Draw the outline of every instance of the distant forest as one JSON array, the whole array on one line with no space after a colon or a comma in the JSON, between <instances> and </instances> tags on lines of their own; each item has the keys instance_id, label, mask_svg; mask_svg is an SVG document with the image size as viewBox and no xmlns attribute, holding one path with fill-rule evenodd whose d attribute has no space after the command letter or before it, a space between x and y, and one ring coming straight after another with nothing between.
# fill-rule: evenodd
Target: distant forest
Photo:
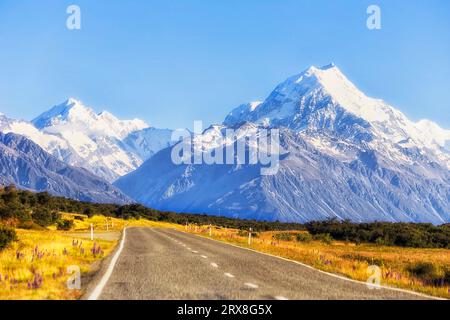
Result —
<instances>
[{"instance_id":1,"label":"distant forest","mask_svg":"<svg viewBox=\"0 0 450 320\"><path fill-rule=\"evenodd\" d=\"M357 243L363 242L410 247L450 248L450 224L436 226L426 223L391 223L387 222L357 223L333 220L314 222L304 224L246 220L198 214L177 213L152 209L139 204L121 205L84 202L53 196L45 192L38 193L17 189L13 185L5 187L0 187L0 223L11 226L22 228L46 227L53 224L63 225L59 213L63 212L84 214L89 216L102 215L126 219L133 218L143 218L155 221L170 222L180 224L216 225L214 226L248 230L252 228L254 232L269 231L307 231L313 235L325 235L335 240L349 241Z\"/></svg>"}]
</instances>

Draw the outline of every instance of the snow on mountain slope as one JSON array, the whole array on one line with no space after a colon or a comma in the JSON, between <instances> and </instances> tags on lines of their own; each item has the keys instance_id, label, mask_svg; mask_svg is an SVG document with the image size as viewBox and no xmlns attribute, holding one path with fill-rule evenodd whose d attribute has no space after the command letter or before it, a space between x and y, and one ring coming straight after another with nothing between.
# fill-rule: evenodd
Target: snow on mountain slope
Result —
<instances>
[{"instance_id":1,"label":"snow on mountain slope","mask_svg":"<svg viewBox=\"0 0 450 320\"><path fill-rule=\"evenodd\" d=\"M35 143L23 136L12 133L5 134L0 132L0 185L14 184L21 188L37 191L46 191L52 194L71 198L84 201L107 203L117 203L122 204L131 202L132 201L117 189L107 182L84 169L70 166L54 157L45 151Z\"/></svg>"},{"instance_id":2,"label":"snow on mountain slope","mask_svg":"<svg viewBox=\"0 0 450 320\"><path fill-rule=\"evenodd\" d=\"M110 113L106 111L97 114L91 109L83 105L82 102L73 98L71 98L62 104L54 107L48 111L35 118L32 122L37 128L49 133L54 133L58 134L65 131L82 131L85 135L90 136L100 135L104 136L113 137L122 140L130 133L139 130L150 127L143 121L138 119L130 120L120 120Z\"/></svg>"},{"instance_id":3,"label":"snow on mountain slope","mask_svg":"<svg viewBox=\"0 0 450 320\"><path fill-rule=\"evenodd\" d=\"M407 221L441 223L450 222L450 165L448 149L448 131L428 121L412 122L404 114L380 100L367 97L352 84L333 63L321 68L313 67L283 82L261 103L241 105L228 115L222 126L213 126L194 139L208 141L206 149L237 142L217 139L221 132L231 127L241 132L253 133L258 128L278 128L281 133L280 167L276 175L262 176L259 165L227 165L189 164L177 165L172 162L170 149L162 150L143 164L139 169L119 179L115 184L129 196L145 204L159 209L224 215L236 217L288 221L304 221L336 218L357 221Z\"/></svg>"},{"instance_id":4,"label":"snow on mountain slope","mask_svg":"<svg viewBox=\"0 0 450 320\"><path fill-rule=\"evenodd\" d=\"M157 152L172 145L173 145L172 138L172 134L173 130L167 129L148 128L144 128L144 129L132 132L125 137L123 141L129 151L139 156L141 159L146 160L152 156Z\"/></svg>"},{"instance_id":5,"label":"snow on mountain slope","mask_svg":"<svg viewBox=\"0 0 450 320\"><path fill-rule=\"evenodd\" d=\"M0 131L6 133L11 132L23 135L32 140L51 154L71 165L85 168L110 182L134 170L156 152L163 148L171 145L171 131L151 128L143 121L138 119L130 120L120 120L109 112L105 111L97 114L92 109L85 106L78 100L71 98L63 103L52 108L34 119L32 123L9 119L4 116L0 116Z\"/></svg>"},{"instance_id":6,"label":"snow on mountain slope","mask_svg":"<svg viewBox=\"0 0 450 320\"><path fill-rule=\"evenodd\" d=\"M427 152L431 149L433 154L442 161L450 168L450 156L445 147L450 138L450 130L445 130L428 120L424 120L417 123L412 122L401 112L381 100L368 97L363 93L332 63L322 68L312 67L297 75L289 78L279 85L275 89L265 101L252 111L242 113L240 121L250 121L265 126L276 127L281 126L304 132L305 131L320 136L326 133L338 138L350 139L356 142L367 142L374 148L378 146L384 148L386 144L395 145L390 149L417 147ZM224 121L224 125L233 125L239 122L228 117ZM392 155L399 158L403 158L394 149ZM230 115L237 113L238 107Z\"/></svg>"}]
</instances>

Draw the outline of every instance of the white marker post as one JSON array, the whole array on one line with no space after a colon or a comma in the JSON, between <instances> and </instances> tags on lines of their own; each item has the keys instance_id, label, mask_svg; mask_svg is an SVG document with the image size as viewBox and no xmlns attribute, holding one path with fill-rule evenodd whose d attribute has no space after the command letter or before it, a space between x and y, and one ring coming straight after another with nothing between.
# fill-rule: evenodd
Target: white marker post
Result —
<instances>
[{"instance_id":1,"label":"white marker post","mask_svg":"<svg viewBox=\"0 0 450 320\"><path fill-rule=\"evenodd\" d=\"M212 228L210 224L209 229L209 235L211 238L212 234Z\"/></svg>"},{"instance_id":2,"label":"white marker post","mask_svg":"<svg viewBox=\"0 0 450 320\"><path fill-rule=\"evenodd\" d=\"M188 222L186 222L185 226L185 230L188 230Z\"/></svg>"},{"instance_id":3,"label":"white marker post","mask_svg":"<svg viewBox=\"0 0 450 320\"><path fill-rule=\"evenodd\" d=\"M251 245L252 232L252 228L250 228L248 239L248 245Z\"/></svg>"},{"instance_id":4,"label":"white marker post","mask_svg":"<svg viewBox=\"0 0 450 320\"><path fill-rule=\"evenodd\" d=\"M94 239L94 230L92 222L90 225L90 236L92 242Z\"/></svg>"}]
</instances>

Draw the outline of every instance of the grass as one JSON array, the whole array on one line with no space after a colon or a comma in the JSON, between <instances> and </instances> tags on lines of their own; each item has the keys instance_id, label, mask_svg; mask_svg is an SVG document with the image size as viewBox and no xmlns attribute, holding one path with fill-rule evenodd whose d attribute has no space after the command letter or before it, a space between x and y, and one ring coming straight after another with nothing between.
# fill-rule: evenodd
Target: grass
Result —
<instances>
[{"instance_id":1,"label":"grass","mask_svg":"<svg viewBox=\"0 0 450 320\"><path fill-rule=\"evenodd\" d=\"M94 216L90 218L83 215L63 213L63 219L74 220L74 228L69 231L58 231L54 225L45 230L28 230L16 229L18 240L0 252L0 300L59 299L77 299L83 294L82 290L70 290L67 286L67 281L71 275L67 272L67 268L74 265L79 267L82 274L88 273L91 269L93 263L102 259L112 252L117 244L117 240L96 239L92 241L85 235L89 233L91 222L96 234L107 233L117 233L127 226L168 227L175 227L171 224L155 222L142 219L138 220L107 219L103 216Z\"/></svg>"},{"instance_id":2,"label":"grass","mask_svg":"<svg viewBox=\"0 0 450 320\"><path fill-rule=\"evenodd\" d=\"M450 269L450 249L424 249L384 246L372 244L359 244L337 241L312 240L312 237L307 236L307 232L292 232L292 238L284 232L263 232L252 238L252 244L248 245L248 237L245 232L232 229L212 228L212 238L229 243L301 262L321 270L342 275L355 280L367 281L370 275L367 268L371 265L376 265L380 267L382 272L381 284L389 286L407 289L426 294L450 299L450 289L448 280ZM187 231L196 234L209 237L209 226L195 228L190 226ZM297 238L308 240L306 241L297 241ZM297 234L304 234L298 238Z\"/></svg>"},{"instance_id":3,"label":"grass","mask_svg":"<svg viewBox=\"0 0 450 320\"><path fill-rule=\"evenodd\" d=\"M450 249L421 249L383 246L372 244L357 244L346 242L314 239L306 232L264 232L255 234L249 246L247 242L249 233L238 230L212 227L212 238L244 247L302 262L318 269L342 275L355 280L366 281L370 275L367 271L369 265L378 265L382 271L381 285L397 287L446 298L450 298L448 281L450 261ZM68 290L66 283L69 277L67 266L78 265L83 275L89 273L93 263L102 259L112 252L116 246L118 237L90 240L88 236L91 223L97 235L117 233L127 226L135 226L185 229L186 227L170 223L156 222L143 219L135 220L125 220L100 216L88 217L84 215L62 213L64 219L73 220L73 228L69 231L58 231L54 225L45 230L25 230L17 229L18 240L0 252L0 300L9 299L77 299L84 293L80 290ZM209 226L197 227L189 226L187 231L209 238ZM94 241L102 252L93 253Z\"/></svg>"}]
</instances>

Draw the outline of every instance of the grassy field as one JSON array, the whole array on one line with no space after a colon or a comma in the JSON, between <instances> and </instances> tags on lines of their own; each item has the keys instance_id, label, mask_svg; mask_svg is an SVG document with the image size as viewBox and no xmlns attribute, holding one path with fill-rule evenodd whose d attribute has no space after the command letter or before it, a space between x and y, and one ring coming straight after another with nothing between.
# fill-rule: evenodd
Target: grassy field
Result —
<instances>
[{"instance_id":1,"label":"grassy field","mask_svg":"<svg viewBox=\"0 0 450 320\"><path fill-rule=\"evenodd\" d=\"M25 230L17 229L18 240L4 250L0 252L0 300L7 299L77 299L83 294L82 290L69 290L66 283L70 276L66 268L75 265L85 274L92 270L93 263L102 259L112 252L117 244L121 232L125 226L139 226L169 228L177 228L209 238L209 227L182 226L174 224L144 220L125 220L100 216L89 217L81 215L63 213L63 219L74 221L70 231L58 231L54 225L45 230ZM408 289L427 294L450 299L448 279L444 280L450 266L450 249L420 249L383 246L372 244L357 244L347 242L310 240L306 241L297 241L295 236L301 232L262 232L252 237L252 244L248 245L248 233L239 230L213 227L211 238L298 261L322 270L338 274L361 281L366 281L370 275L367 270L369 265L378 265L382 271L381 284L396 287ZM96 237L93 242L88 238L91 223L94 227Z\"/></svg>"},{"instance_id":2,"label":"grassy field","mask_svg":"<svg viewBox=\"0 0 450 320\"><path fill-rule=\"evenodd\" d=\"M118 233L126 226L168 227L168 224L148 221L143 219L137 220L106 219L102 216L94 216L90 218L82 215L63 214L64 219L74 220L74 228L69 231L57 231L55 226L48 228L50 230L26 230L16 229L18 240L4 250L0 252L0 300L33 299L78 299L82 294L82 290L68 290L67 281L71 275L66 268L70 266L78 266L82 274L88 273L91 269L93 263L102 259L113 251L117 243L117 239L107 240L96 238L92 241L85 235L89 235L90 223L94 226L95 234L103 235L110 233Z\"/></svg>"},{"instance_id":3,"label":"grassy field","mask_svg":"<svg viewBox=\"0 0 450 320\"><path fill-rule=\"evenodd\" d=\"M403 288L439 297L450 298L450 289L448 285L448 278L444 281L445 277L449 275L450 261L450 249L420 249L399 247L381 246L373 244L358 244L334 241L326 243L313 240L305 242L297 241L295 235L301 232L291 232L292 236L290 240L281 240L275 235L282 232L266 232L258 233L256 237L252 237L251 245L248 245L248 233L232 229L212 228L212 238L244 247L298 261L309 265L321 270L342 275L355 280L367 281L370 275L367 268L371 265L380 266L382 273L381 285ZM209 237L209 226L199 227L189 226L186 231L203 236Z\"/></svg>"}]
</instances>

